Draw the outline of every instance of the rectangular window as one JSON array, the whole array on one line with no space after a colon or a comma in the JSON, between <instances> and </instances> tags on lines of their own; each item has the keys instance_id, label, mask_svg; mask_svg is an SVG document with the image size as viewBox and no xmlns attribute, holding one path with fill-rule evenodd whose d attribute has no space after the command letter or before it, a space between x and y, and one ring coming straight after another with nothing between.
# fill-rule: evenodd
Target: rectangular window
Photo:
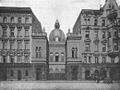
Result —
<instances>
[{"instance_id":1,"label":"rectangular window","mask_svg":"<svg viewBox=\"0 0 120 90\"><path fill-rule=\"evenodd\" d=\"M29 31L30 27L28 26L26 26L25 29L25 37L28 37L29 35Z\"/></svg>"},{"instance_id":2,"label":"rectangular window","mask_svg":"<svg viewBox=\"0 0 120 90\"><path fill-rule=\"evenodd\" d=\"M114 46L114 50L118 50L118 40L114 40L114 44L113 42Z\"/></svg>"},{"instance_id":3,"label":"rectangular window","mask_svg":"<svg viewBox=\"0 0 120 90\"><path fill-rule=\"evenodd\" d=\"M42 57L41 52L41 47L36 47L36 51L35 49L36 54L36 58L41 58Z\"/></svg>"},{"instance_id":4,"label":"rectangular window","mask_svg":"<svg viewBox=\"0 0 120 90\"><path fill-rule=\"evenodd\" d=\"M20 63L22 63L22 56L18 56L17 58L17 62Z\"/></svg>"},{"instance_id":5,"label":"rectangular window","mask_svg":"<svg viewBox=\"0 0 120 90\"><path fill-rule=\"evenodd\" d=\"M18 41L17 44L17 49L22 49L22 45L23 47L22 42L23 41Z\"/></svg>"},{"instance_id":6,"label":"rectangular window","mask_svg":"<svg viewBox=\"0 0 120 90\"><path fill-rule=\"evenodd\" d=\"M84 63L87 63L87 56L84 56Z\"/></svg>"},{"instance_id":7,"label":"rectangular window","mask_svg":"<svg viewBox=\"0 0 120 90\"><path fill-rule=\"evenodd\" d=\"M7 41L2 41L3 45L3 49L7 49Z\"/></svg>"},{"instance_id":8,"label":"rectangular window","mask_svg":"<svg viewBox=\"0 0 120 90\"><path fill-rule=\"evenodd\" d=\"M105 34L107 33L103 32L102 36L103 40L106 36Z\"/></svg>"},{"instance_id":9,"label":"rectangular window","mask_svg":"<svg viewBox=\"0 0 120 90\"><path fill-rule=\"evenodd\" d=\"M30 49L29 41L25 41L24 44L25 42L25 48L23 49Z\"/></svg>"},{"instance_id":10,"label":"rectangular window","mask_svg":"<svg viewBox=\"0 0 120 90\"><path fill-rule=\"evenodd\" d=\"M16 22L14 21L14 17L11 17L10 21L11 19L11 23L12 23Z\"/></svg>"},{"instance_id":11,"label":"rectangular window","mask_svg":"<svg viewBox=\"0 0 120 90\"><path fill-rule=\"evenodd\" d=\"M15 48L14 43L15 45L14 41L10 41L10 49L14 49Z\"/></svg>"},{"instance_id":12,"label":"rectangular window","mask_svg":"<svg viewBox=\"0 0 120 90\"><path fill-rule=\"evenodd\" d=\"M18 17L18 23L22 23L22 18L20 17Z\"/></svg>"},{"instance_id":13,"label":"rectangular window","mask_svg":"<svg viewBox=\"0 0 120 90\"><path fill-rule=\"evenodd\" d=\"M14 31L15 30L11 29L10 34L11 37L14 37Z\"/></svg>"},{"instance_id":14,"label":"rectangular window","mask_svg":"<svg viewBox=\"0 0 120 90\"><path fill-rule=\"evenodd\" d=\"M90 43L87 43L85 49L85 51L90 51Z\"/></svg>"},{"instance_id":15,"label":"rectangular window","mask_svg":"<svg viewBox=\"0 0 120 90\"><path fill-rule=\"evenodd\" d=\"M106 52L106 46L105 44L102 48L102 52Z\"/></svg>"},{"instance_id":16,"label":"rectangular window","mask_svg":"<svg viewBox=\"0 0 120 90\"><path fill-rule=\"evenodd\" d=\"M55 61L58 62L59 62L59 55L56 55L55 57Z\"/></svg>"},{"instance_id":17,"label":"rectangular window","mask_svg":"<svg viewBox=\"0 0 120 90\"><path fill-rule=\"evenodd\" d=\"M97 26L98 24L98 20L96 18L94 21L94 25Z\"/></svg>"},{"instance_id":18,"label":"rectangular window","mask_svg":"<svg viewBox=\"0 0 120 90\"><path fill-rule=\"evenodd\" d=\"M10 58L10 62L12 63L16 62L14 60L14 57L12 55Z\"/></svg>"},{"instance_id":19,"label":"rectangular window","mask_svg":"<svg viewBox=\"0 0 120 90\"><path fill-rule=\"evenodd\" d=\"M85 37L85 38L89 39L90 35L89 37L89 33L91 32L87 31Z\"/></svg>"},{"instance_id":20,"label":"rectangular window","mask_svg":"<svg viewBox=\"0 0 120 90\"><path fill-rule=\"evenodd\" d=\"M51 51L50 56L50 60L52 63L53 59L53 53Z\"/></svg>"},{"instance_id":21,"label":"rectangular window","mask_svg":"<svg viewBox=\"0 0 120 90\"><path fill-rule=\"evenodd\" d=\"M77 48L72 48L72 58L77 58Z\"/></svg>"},{"instance_id":22,"label":"rectangular window","mask_svg":"<svg viewBox=\"0 0 120 90\"><path fill-rule=\"evenodd\" d=\"M105 26L105 20L102 20L102 26Z\"/></svg>"},{"instance_id":23,"label":"rectangular window","mask_svg":"<svg viewBox=\"0 0 120 90\"><path fill-rule=\"evenodd\" d=\"M4 23L7 23L7 17L4 17L3 20Z\"/></svg>"},{"instance_id":24,"label":"rectangular window","mask_svg":"<svg viewBox=\"0 0 120 90\"><path fill-rule=\"evenodd\" d=\"M5 29L3 29L3 37L7 37L7 28Z\"/></svg>"},{"instance_id":25,"label":"rectangular window","mask_svg":"<svg viewBox=\"0 0 120 90\"><path fill-rule=\"evenodd\" d=\"M61 61L64 61L64 53L61 53Z\"/></svg>"},{"instance_id":26,"label":"rectangular window","mask_svg":"<svg viewBox=\"0 0 120 90\"><path fill-rule=\"evenodd\" d=\"M91 63L91 56L89 56L89 63Z\"/></svg>"},{"instance_id":27,"label":"rectangular window","mask_svg":"<svg viewBox=\"0 0 120 90\"><path fill-rule=\"evenodd\" d=\"M25 23L29 23L29 17L26 17L25 19Z\"/></svg>"},{"instance_id":28,"label":"rectangular window","mask_svg":"<svg viewBox=\"0 0 120 90\"><path fill-rule=\"evenodd\" d=\"M29 56L24 56L24 63L28 63L29 61Z\"/></svg>"},{"instance_id":29,"label":"rectangular window","mask_svg":"<svg viewBox=\"0 0 120 90\"><path fill-rule=\"evenodd\" d=\"M3 56L3 63L6 63L7 61L7 57L5 56Z\"/></svg>"},{"instance_id":30,"label":"rectangular window","mask_svg":"<svg viewBox=\"0 0 120 90\"><path fill-rule=\"evenodd\" d=\"M99 63L99 58L97 57L95 57L95 62L96 64Z\"/></svg>"},{"instance_id":31,"label":"rectangular window","mask_svg":"<svg viewBox=\"0 0 120 90\"><path fill-rule=\"evenodd\" d=\"M102 63L106 63L106 57L102 57Z\"/></svg>"},{"instance_id":32,"label":"rectangular window","mask_svg":"<svg viewBox=\"0 0 120 90\"><path fill-rule=\"evenodd\" d=\"M95 38L98 38L98 31L96 31L95 34Z\"/></svg>"}]
</instances>

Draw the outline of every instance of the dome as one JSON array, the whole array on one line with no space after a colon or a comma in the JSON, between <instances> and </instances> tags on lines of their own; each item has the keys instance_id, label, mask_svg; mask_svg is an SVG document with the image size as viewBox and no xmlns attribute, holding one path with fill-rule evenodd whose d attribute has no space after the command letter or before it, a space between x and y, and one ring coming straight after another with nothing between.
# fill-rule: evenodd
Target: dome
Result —
<instances>
[{"instance_id":1,"label":"dome","mask_svg":"<svg viewBox=\"0 0 120 90\"><path fill-rule=\"evenodd\" d=\"M56 20L55 25L55 29L52 30L49 36L49 40L52 41L60 42L61 41L65 41L65 35L61 29L59 29L60 27L59 22L60 21Z\"/></svg>"}]
</instances>

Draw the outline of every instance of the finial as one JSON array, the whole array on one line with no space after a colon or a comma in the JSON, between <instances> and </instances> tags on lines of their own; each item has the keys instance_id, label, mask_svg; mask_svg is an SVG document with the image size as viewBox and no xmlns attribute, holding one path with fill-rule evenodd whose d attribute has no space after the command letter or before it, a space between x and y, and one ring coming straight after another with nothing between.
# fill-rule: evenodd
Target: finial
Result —
<instances>
[{"instance_id":1,"label":"finial","mask_svg":"<svg viewBox=\"0 0 120 90\"><path fill-rule=\"evenodd\" d=\"M58 18L55 23L55 29L59 29L60 25L59 24Z\"/></svg>"}]
</instances>

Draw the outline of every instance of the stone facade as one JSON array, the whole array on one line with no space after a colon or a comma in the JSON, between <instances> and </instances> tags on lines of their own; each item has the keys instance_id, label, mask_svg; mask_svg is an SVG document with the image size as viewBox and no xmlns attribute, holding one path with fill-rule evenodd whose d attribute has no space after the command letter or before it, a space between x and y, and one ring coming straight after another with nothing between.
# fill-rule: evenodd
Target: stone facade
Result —
<instances>
[{"instance_id":1,"label":"stone facade","mask_svg":"<svg viewBox=\"0 0 120 90\"><path fill-rule=\"evenodd\" d=\"M58 20L56 20L54 27L50 34L48 39L44 28L42 29L41 25L33 13L30 8L26 8L2 7L0 9L0 62L0 80L21 80L25 81L32 80L30 81L41 80L97 80L103 80L107 81L116 80L120 80L120 44L120 9L117 4L115 0L106 0L105 5L98 10L84 9L81 12L73 28L73 31L68 30L66 37L62 30L60 29L60 25Z\"/></svg>"}]
</instances>

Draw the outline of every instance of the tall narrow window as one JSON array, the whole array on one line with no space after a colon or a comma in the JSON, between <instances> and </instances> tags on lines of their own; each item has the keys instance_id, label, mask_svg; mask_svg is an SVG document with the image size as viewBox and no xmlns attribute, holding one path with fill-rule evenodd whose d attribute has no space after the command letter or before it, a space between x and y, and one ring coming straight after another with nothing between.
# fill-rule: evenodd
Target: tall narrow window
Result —
<instances>
[{"instance_id":1,"label":"tall narrow window","mask_svg":"<svg viewBox=\"0 0 120 90\"><path fill-rule=\"evenodd\" d=\"M17 49L22 49L22 45L23 47L22 42L22 41L17 41Z\"/></svg>"},{"instance_id":2,"label":"tall narrow window","mask_svg":"<svg viewBox=\"0 0 120 90\"><path fill-rule=\"evenodd\" d=\"M102 57L102 63L106 63L106 57Z\"/></svg>"},{"instance_id":3,"label":"tall narrow window","mask_svg":"<svg viewBox=\"0 0 120 90\"><path fill-rule=\"evenodd\" d=\"M26 17L25 19L25 23L29 23L29 17Z\"/></svg>"},{"instance_id":4,"label":"tall narrow window","mask_svg":"<svg viewBox=\"0 0 120 90\"><path fill-rule=\"evenodd\" d=\"M105 26L105 20L103 18L102 22L102 26Z\"/></svg>"},{"instance_id":5,"label":"tall narrow window","mask_svg":"<svg viewBox=\"0 0 120 90\"><path fill-rule=\"evenodd\" d=\"M24 63L28 63L29 61L29 56L27 55L28 56L24 56Z\"/></svg>"},{"instance_id":6,"label":"tall narrow window","mask_svg":"<svg viewBox=\"0 0 120 90\"><path fill-rule=\"evenodd\" d=\"M22 35L22 26L18 26L17 29L18 29L17 36L17 37L21 37Z\"/></svg>"},{"instance_id":7,"label":"tall narrow window","mask_svg":"<svg viewBox=\"0 0 120 90\"><path fill-rule=\"evenodd\" d=\"M14 37L14 27L9 28L11 29L10 32L10 37Z\"/></svg>"},{"instance_id":8,"label":"tall narrow window","mask_svg":"<svg viewBox=\"0 0 120 90\"><path fill-rule=\"evenodd\" d=\"M72 48L72 58L77 58L77 48Z\"/></svg>"},{"instance_id":9,"label":"tall narrow window","mask_svg":"<svg viewBox=\"0 0 120 90\"><path fill-rule=\"evenodd\" d=\"M11 63L12 63L16 62L14 61L14 57L12 55L10 58Z\"/></svg>"},{"instance_id":10,"label":"tall narrow window","mask_svg":"<svg viewBox=\"0 0 120 90\"><path fill-rule=\"evenodd\" d=\"M94 21L94 25L97 26L98 24L98 20L96 18Z\"/></svg>"},{"instance_id":11,"label":"tall narrow window","mask_svg":"<svg viewBox=\"0 0 120 90\"><path fill-rule=\"evenodd\" d=\"M2 41L3 45L3 49L7 49L7 41Z\"/></svg>"},{"instance_id":12,"label":"tall narrow window","mask_svg":"<svg viewBox=\"0 0 120 90\"><path fill-rule=\"evenodd\" d=\"M84 56L84 63L87 63L87 56Z\"/></svg>"},{"instance_id":13,"label":"tall narrow window","mask_svg":"<svg viewBox=\"0 0 120 90\"><path fill-rule=\"evenodd\" d=\"M85 51L90 51L90 43L86 43Z\"/></svg>"},{"instance_id":14,"label":"tall narrow window","mask_svg":"<svg viewBox=\"0 0 120 90\"><path fill-rule=\"evenodd\" d=\"M95 62L96 64L99 63L99 59L98 56L95 56Z\"/></svg>"},{"instance_id":15,"label":"tall narrow window","mask_svg":"<svg viewBox=\"0 0 120 90\"><path fill-rule=\"evenodd\" d=\"M3 29L3 37L7 37L7 27L2 27Z\"/></svg>"},{"instance_id":16,"label":"tall narrow window","mask_svg":"<svg viewBox=\"0 0 120 90\"><path fill-rule=\"evenodd\" d=\"M3 20L4 23L7 23L7 17L4 17Z\"/></svg>"},{"instance_id":17,"label":"tall narrow window","mask_svg":"<svg viewBox=\"0 0 120 90\"><path fill-rule=\"evenodd\" d=\"M89 39L90 36L89 35L90 32L88 31L86 31L86 36L85 34L86 39Z\"/></svg>"},{"instance_id":18,"label":"tall narrow window","mask_svg":"<svg viewBox=\"0 0 120 90\"><path fill-rule=\"evenodd\" d=\"M18 56L17 58L17 62L20 63L22 63L22 56Z\"/></svg>"},{"instance_id":19,"label":"tall narrow window","mask_svg":"<svg viewBox=\"0 0 120 90\"><path fill-rule=\"evenodd\" d=\"M14 17L11 17L10 21L11 19L11 23L14 23Z\"/></svg>"},{"instance_id":20,"label":"tall narrow window","mask_svg":"<svg viewBox=\"0 0 120 90\"><path fill-rule=\"evenodd\" d=\"M7 57L5 56L3 56L3 63L6 63L7 61Z\"/></svg>"},{"instance_id":21,"label":"tall narrow window","mask_svg":"<svg viewBox=\"0 0 120 90\"><path fill-rule=\"evenodd\" d=\"M59 62L59 53L55 53L55 61L58 62Z\"/></svg>"},{"instance_id":22,"label":"tall narrow window","mask_svg":"<svg viewBox=\"0 0 120 90\"><path fill-rule=\"evenodd\" d=\"M29 26L25 26L25 37L28 37L29 35L29 31L30 27Z\"/></svg>"},{"instance_id":23,"label":"tall narrow window","mask_svg":"<svg viewBox=\"0 0 120 90\"><path fill-rule=\"evenodd\" d=\"M103 30L102 38L104 39L106 36L105 30L104 32Z\"/></svg>"},{"instance_id":24,"label":"tall narrow window","mask_svg":"<svg viewBox=\"0 0 120 90\"><path fill-rule=\"evenodd\" d=\"M25 45L24 49L30 49L29 42L30 41L24 41L25 44L24 47Z\"/></svg>"},{"instance_id":25,"label":"tall narrow window","mask_svg":"<svg viewBox=\"0 0 120 90\"><path fill-rule=\"evenodd\" d=\"M41 52L41 47L36 47L36 51L35 49L36 54L36 58L41 58L42 57Z\"/></svg>"},{"instance_id":26,"label":"tall narrow window","mask_svg":"<svg viewBox=\"0 0 120 90\"><path fill-rule=\"evenodd\" d=\"M18 23L22 23L22 18L20 17L18 17Z\"/></svg>"},{"instance_id":27,"label":"tall narrow window","mask_svg":"<svg viewBox=\"0 0 120 90\"><path fill-rule=\"evenodd\" d=\"M64 61L64 53L61 53L61 61Z\"/></svg>"},{"instance_id":28,"label":"tall narrow window","mask_svg":"<svg viewBox=\"0 0 120 90\"><path fill-rule=\"evenodd\" d=\"M98 31L95 31L95 38L98 38Z\"/></svg>"},{"instance_id":29,"label":"tall narrow window","mask_svg":"<svg viewBox=\"0 0 120 90\"><path fill-rule=\"evenodd\" d=\"M114 50L118 50L118 40L114 40L113 46L114 44Z\"/></svg>"},{"instance_id":30,"label":"tall narrow window","mask_svg":"<svg viewBox=\"0 0 120 90\"><path fill-rule=\"evenodd\" d=\"M53 54L54 53L50 52L50 61L53 61Z\"/></svg>"},{"instance_id":31,"label":"tall narrow window","mask_svg":"<svg viewBox=\"0 0 120 90\"><path fill-rule=\"evenodd\" d=\"M10 41L10 49L14 49L15 48L14 43L15 45L14 41Z\"/></svg>"},{"instance_id":32,"label":"tall narrow window","mask_svg":"<svg viewBox=\"0 0 120 90\"><path fill-rule=\"evenodd\" d=\"M103 45L102 50L102 52L106 52L106 45Z\"/></svg>"},{"instance_id":33,"label":"tall narrow window","mask_svg":"<svg viewBox=\"0 0 120 90\"><path fill-rule=\"evenodd\" d=\"M89 63L91 63L91 56L89 56Z\"/></svg>"}]
</instances>

